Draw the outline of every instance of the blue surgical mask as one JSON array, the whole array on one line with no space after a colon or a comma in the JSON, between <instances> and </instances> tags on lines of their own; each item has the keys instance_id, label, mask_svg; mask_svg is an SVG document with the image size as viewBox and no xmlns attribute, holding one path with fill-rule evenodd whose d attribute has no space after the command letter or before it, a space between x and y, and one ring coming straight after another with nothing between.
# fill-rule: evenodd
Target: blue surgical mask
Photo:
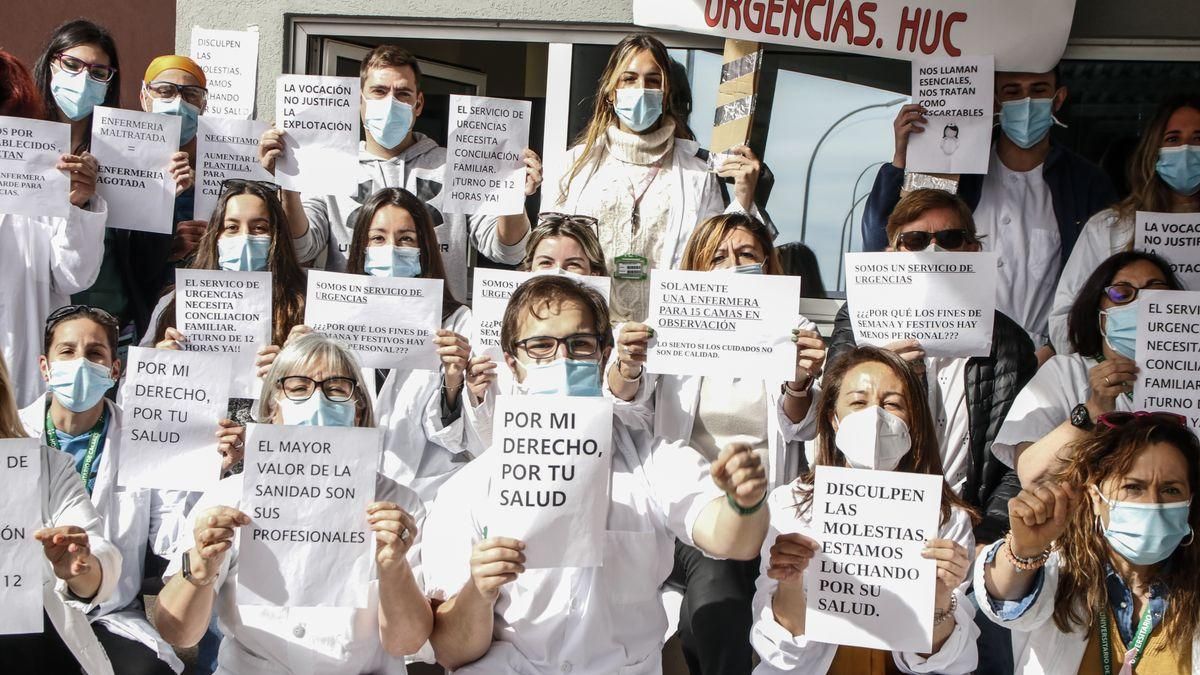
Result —
<instances>
[{"instance_id":1,"label":"blue surgical mask","mask_svg":"<svg viewBox=\"0 0 1200 675\"><path fill-rule=\"evenodd\" d=\"M663 109L663 91L658 89L623 88L616 90L614 108L616 114L624 124L635 132L640 133L654 125L662 115Z\"/></svg>"},{"instance_id":2,"label":"blue surgical mask","mask_svg":"<svg viewBox=\"0 0 1200 675\"><path fill-rule=\"evenodd\" d=\"M1097 490L1100 499L1109 506L1109 522L1103 533L1111 548L1134 565L1151 565L1161 562L1169 557L1192 530L1188 522L1190 501L1167 503L1140 503L1110 500Z\"/></svg>"},{"instance_id":3,"label":"blue surgical mask","mask_svg":"<svg viewBox=\"0 0 1200 675\"><path fill-rule=\"evenodd\" d=\"M763 274L764 263L753 263L751 264L737 266L732 270L736 273L743 274L754 274L759 275Z\"/></svg>"},{"instance_id":4,"label":"blue surgical mask","mask_svg":"<svg viewBox=\"0 0 1200 675\"><path fill-rule=\"evenodd\" d=\"M415 278L421 275L420 249L413 247L385 246L368 246L366 250L364 270L368 275L380 277L407 278Z\"/></svg>"},{"instance_id":5,"label":"blue surgical mask","mask_svg":"<svg viewBox=\"0 0 1200 675\"><path fill-rule=\"evenodd\" d=\"M283 424L287 425L341 427L350 427L355 425L356 407L354 399L341 402L330 401L319 389L305 401L294 401L285 398L278 401Z\"/></svg>"},{"instance_id":6,"label":"blue surgical mask","mask_svg":"<svg viewBox=\"0 0 1200 675\"><path fill-rule=\"evenodd\" d=\"M1102 315L1106 316L1104 335L1106 344L1115 352L1131 360L1135 359L1136 337L1137 339L1138 299L1129 303L1101 311Z\"/></svg>"},{"instance_id":7,"label":"blue surgical mask","mask_svg":"<svg viewBox=\"0 0 1200 675\"><path fill-rule=\"evenodd\" d=\"M390 150L401 144L407 136L414 122L414 112L411 105L398 101L393 96L387 96L381 99L366 99L363 117L365 127L375 141L385 148Z\"/></svg>"},{"instance_id":8,"label":"blue surgical mask","mask_svg":"<svg viewBox=\"0 0 1200 675\"><path fill-rule=\"evenodd\" d=\"M51 92L58 108L69 120L78 121L90 116L96 106L102 104L107 94L108 83L99 82L88 76L86 70L76 74L72 74L60 69L51 76Z\"/></svg>"},{"instance_id":9,"label":"blue surgical mask","mask_svg":"<svg viewBox=\"0 0 1200 675\"><path fill-rule=\"evenodd\" d=\"M568 359L558 359L546 364L525 364L526 376L517 389L523 393L535 395L600 396L601 392L600 367L598 362Z\"/></svg>"},{"instance_id":10,"label":"blue surgical mask","mask_svg":"<svg viewBox=\"0 0 1200 675\"><path fill-rule=\"evenodd\" d=\"M183 100L181 95L172 100L152 99L152 113L178 116L182 118L180 137L180 146L189 143L195 136L197 132L199 111L197 107Z\"/></svg>"},{"instance_id":11,"label":"blue surgical mask","mask_svg":"<svg viewBox=\"0 0 1200 675\"><path fill-rule=\"evenodd\" d=\"M1032 148L1046 136L1054 122L1053 115L1053 98L1038 99L1027 98L1019 100L1001 103L1000 124L1005 135L1018 146L1024 149Z\"/></svg>"},{"instance_id":12,"label":"blue surgical mask","mask_svg":"<svg viewBox=\"0 0 1200 675\"><path fill-rule=\"evenodd\" d=\"M265 271L268 267L268 257L271 245L271 237L267 235L232 235L218 238L218 262L221 269L228 271Z\"/></svg>"},{"instance_id":13,"label":"blue surgical mask","mask_svg":"<svg viewBox=\"0 0 1200 675\"><path fill-rule=\"evenodd\" d=\"M111 368L82 358L65 361L50 361L49 366L49 376L48 387L57 401L71 412L80 413L91 409L101 402L106 392L113 387L115 383L111 376Z\"/></svg>"},{"instance_id":14,"label":"blue surgical mask","mask_svg":"<svg viewBox=\"0 0 1200 675\"><path fill-rule=\"evenodd\" d=\"M1156 165L1156 171L1165 183L1175 192L1185 196L1191 196L1200 191L1200 146L1187 145L1175 147L1164 147L1160 149L1159 155Z\"/></svg>"}]
</instances>

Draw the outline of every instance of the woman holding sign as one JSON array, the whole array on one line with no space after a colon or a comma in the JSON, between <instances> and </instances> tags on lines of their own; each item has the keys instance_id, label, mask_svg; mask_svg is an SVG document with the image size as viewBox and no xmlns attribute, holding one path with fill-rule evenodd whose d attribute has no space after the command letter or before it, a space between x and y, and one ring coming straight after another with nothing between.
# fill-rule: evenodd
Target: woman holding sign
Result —
<instances>
[{"instance_id":1,"label":"woman holding sign","mask_svg":"<svg viewBox=\"0 0 1200 675\"><path fill-rule=\"evenodd\" d=\"M1022 486L1034 485L1043 477L1057 471L1067 458L1060 453L1070 442L1085 437L1101 414L1116 411L1130 411L1133 404L1133 389L1139 371L1135 363L1140 293L1144 290L1179 290L1180 285L1167 262L1153 254L1130 250L1109 257L1089 276L1073 306L1069 317L1071 352L1052 356L1017 395L991 448L994 455L1007 465L1016 469Z\"/></svg>"},{"instance_id":2,"label":"woman holding sign","mask_svg":"<svg viewBox=\"0 0 1200 675\"><path fill-rule=\"evenodd\" d=\"M384 188L369 197L358 214L348 254L347 273L377 276L440 279L444 281L441 327L434 339L442 362L442 372L374 369L375 412L379 425L385 429L383 474L413 489L427 503L432 501L440 485L471 458L466 450L461 401L470 349L471 313L451 292L429 210L417 197L403 188Z\"/></svg>"},{"instance_id":3,"label":"woman holding sign","mask_svg":"<svg viewBox=\"0 0 1200 675\"><path fill-rule=\"evenodd\" d=\"M53 576L29 581L41 585L44 610L42 633L0 636L0 673L62 673L82 671L87 674L113 672L104 648L93 633L86 612L109 599L117 589L122 563L121 552L103 537L104 523L89 499L68 455L54 451L40 444L40 520L46 526L31 533L33 539L41 543L45 557L52 567ZM4 360L0 357L0 439L22 439L27 435L19 418L12 385Z\"/></svg>"},{"instance_id":4,"label":"woman holding sign","mask_svg":"<svg viewBox=\"0 0 1200 675\"><path fill-rule=\"evenodd\" d=\"M941 462L935 430L922 383L903 359L890 351L864 345L840 356L825 374L816 413L818 431L816 466L824 466L941 475ZM810 470L791 484L776 488L770 495L771 524L761 554L761 574L756 583L751 641L762 661L755 675L782 673L872 673L864 664L871 659L863 650L810 641L805 633L807 600L805 580L814 554L833 540L811 530L815 510L828 508L814 499L815 470ZM922 556L936 561L937 578L934 604L932 652L928 653L892 652L892 660L903 673L971 673L977 665L976 639L979 632L973 621L974 610L960 588L968 575L974 543L972 532L973 512L942 479L939 532L926 540Z\"/></svg>"},{"instance_id":5,"label":"woman holding sign","mask_svg":"<svg viewBox=\"0 0 1200 675\"><path fill-rule=\"evenodd\" d=\"M569 167L559 186L559 194L551 210L592 216L599 221L599 238L614 278L611 300L613 321L644 320L649 305L649 269L678 267L685 243L695 224L723 211L723 196L716 177L734 179L734 199L728 209L758 214L753 200L761 165L748 146L735 147L713 175L706 161L698 156L700 146L691 139L683 113L676 109L671 78L671 60L663 43L650 35L636 34L625 37L613 50L600 79L591 120L569 152L564 165Z\"/></svg>"},{"instance_id":6,"label":"woman holding sign","mask_svg":"<svg viewBox=\"0 0 1200 675\"><path fill-rule=\"evenodd\" d=\"M166 584L155 608L155 622L165 639L178 646L194 645L206 631L215 604L223 638L217 673L289 673L301 671L316 675L352 673L405 673L403 656L417 652L430 636L433 614L417 582L418 524L424 515L420 500L414 492L377 473L375 501L366 506L364 516L375 536L376 577L370 581L368 608L359 609L332 607L309 608L239 605L237 596L239 561L238 528L251 525L251 517L239 510L243 493L243 474L223 480L195 506L194 529L183 537L177 548L181 553L165 571ZM339 344L318 334L305 334L290 340L272 364L262 394L258 419L272 424L374 427L375 421L361 367L352 354ZM349 580L313 579L312 584L343 583Z\"/></svg>"},{"instance_id":7,"label":"woman holding sign","mask_svg":"<svg viewBox=\"0 0 1200 675\"><path fill-rule=\"evenodd\" d=\"M801 316L791 340L796 344L795 373L785 382L765 382L763 377L731 378L645 374L643 368L652 328L637 322L623 323L617 341L617 357L607 370L606 383L616 400L615 413L631 427L647 452L654 437L685 441L711 463L727 442L746 442L762 455L774 484L785 482L799 472L800 453L787 454L789 443L812 438L810 412L814 382L825 360L825 345L814 324ZM671 583L686 589L680 616L680 636L692 673L750 673L752 657L750 647L743 638L752 625L750 606L758 563L710 559L693 548L677 542ZM687 242L681 266L682 270L756 274L783 274L769 229L752 216L739 213L718 215L698 225Z\"/></svg>"},{"instance_id":8,"label":"woman holding sign","mask_svg":"<svg viewBox=\"0 0 1200 675\"><path fill-rule=\"evenodd\" d=\"M1110 412L1098 418L1096 430L1064 451L1070 460L1051 480L1023 491L1009 503L1011 530L1007 538L988 548L974 572L974 589L981 611L991 620L1011 630L1018 674L1099 673L1195 673L1200 665L1200 576L1200 547L1192 545L1200 523L1200 504L1193 500L1200 478L1200 444L1182 417L1168 413Z\"/></svg>"},{"instance_id":9,"label":"woman holding sign","mask_svg":"<svg viewBox=\"0 0 1200 675\"><path fill-rule=\"evenodd\" d=\"M1049 321L1052 343L1057 353L1064 354L1071 352L1068 320L1072 305L1089 275L1104 260L1117 252L1144 247L1134 240L1138 212L1190 214L1200 213L1200 96L1175 96L1164 102L1149 121L1138 145L1130 158L1128 177L1131 184L1130 194L1116 205L1093 216L1082 231L1059 280Z\"/></svg>"}]
</instances>

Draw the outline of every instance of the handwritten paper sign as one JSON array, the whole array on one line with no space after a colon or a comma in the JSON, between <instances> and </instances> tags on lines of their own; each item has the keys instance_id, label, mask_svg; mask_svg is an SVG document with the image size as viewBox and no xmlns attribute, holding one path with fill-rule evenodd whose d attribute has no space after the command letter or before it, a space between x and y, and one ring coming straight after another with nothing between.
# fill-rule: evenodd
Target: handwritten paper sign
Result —
<instances>
[{"instance_id":1,"label":"handwritten paper sign","mask_svg":"<svg viewBox=\"0 0 1200 675\"><path fill-rule=\"evenodd\" d=\"M41 489L45 482L41 477L42 450L39 439L20 438L0 440L0 482L4 487L0 492L0 608L0 635L41 633L43 629L43 576L46 566L41 544L33 538L33 533L41 527L41 505L46 498Z\"/></svg>"},{"instance_id":2,"label":"handwritten paper sign","mask_svg":"<svg viewBox=\"0 0 1200 675\"><path fill-rule=\"evenodd\" d=\"M147 348L129 347L125 381L120 391L123 410L118 484L122 486L203 492L219 479L220 463L215 433L217 421L226 416L229 396L229 364L226 358L218 354Z\"/></svg>"},{"instance_id":3,"label":"handwritten paper sign","mask_svg":"<svg viewBox=\"0 0 1200 675\"><path fill-rule=\"evenodd\" d=\"M285 133L284 152L276 162L276 182L284 189L317 195L356 195L359 171L357 157L360 128L360 84L358 78L299 75L282 75L277 79L276 126Z\"/></svg>"},{"instance_id":4,"label":"handwritten paper sign","mask_svg":"<svg viewBox=\"0 0 1200 675\"><path fill-rule=\"evenodd\" d=\"M438 279L378 277L315 271L309 271L305 315L305 323L315 331L341 341L356 354L364 367L422 370L438 370L440 359L432 341L441 325L443 281Z\"/></svg>"},{"instance_id":5,"label":"handwritten paper sign","mask_svg":"<svg viewBox=\"0 0 1200 675\"><path fill-rule=\"evenodd\" d=\"M225 369L231 376L230 397L257 398L260 390L255 364L258 348L271 343L272 325L272 285L270 272L233 272L222 270L181 270L176 271L176 325L187 339L185 347L188 351L211 352L226 355Z\"/></svg>"},{"instance_id":6,"label":"handwritten paper sign","mask_svg":"<svg viewBox=\"0 0 1200 675\"><path fill-rule=\"evenodd\" d=\"M1166 259L1185 289L1200 291L1200 213L1155 213L1138 211L1136 215L1136 227L1134 248L1159 255Z\"/></svg>"},{"instance_id":7,"label":"handwritten paper sign","mask_svg":"<svg viewBox=\"0 0 1200 675\"><path fill-rule=\"evenodd\" d=\"M945 58L914 61L912 65L913 102L923 106L928 123L923 133L915 133L909 136L906 160L906 170L918 172L961 174L987 174L990 159L993 117L994 79L994 62L991 56L969 58Z\"/></svg>"},{"instance_id":8,"label":"handwritten paper sign","mask_svg":"<svg viewBox=\"0 0 1200 675\"><path fill-rule=\"evenodd\" d=\"M268 128L267 123L250 120L211 117L207 114L198 117L197 144L197 187L195 195L194 218L205 221L211 217L221 193L221 183L227 179L239 179L257 181L274 182L274 177L259 164L257 156L260 137Z\"/></svg>"},{"instance_id":9,"label":"handwritten paper sign","mask_svg":"<svg viewBox=\"0 0 1200 675\"><path fill-rule=\"evenodd\" d=\"M936 581L936 561L921 556L925 540L938 537L943 480L942 476L817 466L811 520L813 536L821 543L821 550L810 560L805 582L807 595L806 636L812 641L885 650L926 653L931 652Z\"/></svg>"},{"instance_id":10,"label":"handwritten paper sign","mask_svg":"<svg viewBox=\"0 0 1200 675\"><path fill-rule=\"evenodd\" d=\"M786 380L793 378L797 350L791 340L791 331L796 325L802 279L794 276L737 274L730 272L702 272L667 270L651 270L650 302L647 322L656 332L649 346L646 368L651 373Z\"/></svg>"},{"instance_id":11,"label":"handwritten paper sign","mask_svg":"<svg viewBox=\"0 0 1200 675\"><path fill-rule=\"evenodd\" d=\"M528 146L531 103L526 101L456 95L451 95L447 151L448 167L448 184L442 211L450 213L509 215L523 212L525 203L525 166L523 160L524 149Z\"/></svg>"},{"instance_id":12,"label":"handwritten paper sign","mask_svg":"<svg viewBox=\"0 0 1200 675\"><path fill-rule=\"evenodd\" d=\"M1135 350L1139 375L1134 391L1134 409L1139 410L1172 412L1186 417L1191 428L1200 434L1200 291L1164 291L1142 291L1139 296L1137 342Z\"/></svg>"},{"instance_id":13,"label":"handwritten paper sign","mask_svg":"<svg viewBox=\"0 0 1200 675\"><path fill-rule=\"evenodd\" d=\"M382 432L379 428L360 428L248 424L247 429L242 511L251 517L250 525L239 529L238 602L244 605L367 608L374 542L368 526L366 508L374 499Z\"/></svg>"},{"instance_id":14,"label":"handwritten paper sign","mask_svg":"<svg viewBox=\"0 0 1200 675\"><path fill-rule=\"evenodd\" d=\"M0 213L18 214L33 217L68 217L70 180L67 174L56 168L59 158L70 151L70 126L64 123L0 116Z\"/></svg>"},{"instance_id":15,"label":"handwritten paper sign","mask_svg":"<svg viewBox=\"0 0 1200 675\"><path fill-rule=\"evenodd\" d=\"M496 401L494 438L495 468L490 482L487 523L490 536L513 537L526 543L526 568L593 567L602 565L609 496L608 487L612 457L612 402L599 397L528 396L498 396Z\"/></svg>"},{"instance_id":16,"label":"handwritten paper sign","mask_svg":"<svg viewBox=\"0 0 1200 675\"><path fill-rule=\"evenodd\" d=\"M253 31L215 30L192 26L190 55L203 70L207 78L207 105L205 116L248 119L253 116L256 84L259 32Z\"/></svg>"},{"instance_id":17,"label":"handwritten paper sign","mask_svg":"<svg viewBox=\"0 0 1200 675\"><path fill-rule=\"evenodd\" d=\"M181 117L97 106L94 111L92 123L92 152L100 166L95 190L108 204L107 227L168 234L172 232L176 183L168 170L172 157L179 149Z\"/></svg>"},{"instance_id":18,"label":"handwritten paper sign","mask_svg":"<svg viewBox=\"0 0 1200 675\"><path fill-rule=\"evenodd\" d=\"M994 319L997 275L997 254L993 252L958 253L850 253L846 254L847 302L850 308L856 343L882 346L901 340L917 339L929 357L966 357L985 356L990 353Z\"/></svg>"}]
</instances>

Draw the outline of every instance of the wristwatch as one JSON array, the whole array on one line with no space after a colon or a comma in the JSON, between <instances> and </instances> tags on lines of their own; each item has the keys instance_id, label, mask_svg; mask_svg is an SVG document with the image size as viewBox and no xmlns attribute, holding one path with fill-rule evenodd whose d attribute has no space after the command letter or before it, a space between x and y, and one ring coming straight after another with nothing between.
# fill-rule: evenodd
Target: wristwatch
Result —
<instances>
[{"instance_id":1,"label":"wristwatch","mask_svg":"<svg viewBox=\"0 0 1200 675\"><path fill-rule=\"evenodd\" d=\"M185 580L194 585L200 587L206 587L214 583L217 577L215 574L210 576L204 580L198 580L192 574L189 551L184 551L182 555L182 575Z\"/></svg>"},{"instance_id":2,"label":"wristwatch","mask_svg":"<svg viewBox=\"0 0 1200 675\"><path fill-rule=\"evenodd\" d=\"M1089 411L1085 404L1079 404L1072 409L1070 417L1070 421L1073 426L1084 431L1090 431L1095 427Z\"/></svg>"}]
</instances>

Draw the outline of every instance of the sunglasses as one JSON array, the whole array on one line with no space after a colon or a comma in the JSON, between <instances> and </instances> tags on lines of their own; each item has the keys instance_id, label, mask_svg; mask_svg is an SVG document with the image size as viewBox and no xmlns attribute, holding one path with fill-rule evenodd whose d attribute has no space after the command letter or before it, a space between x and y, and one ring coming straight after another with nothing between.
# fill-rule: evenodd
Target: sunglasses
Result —
<instances>
[{"instance_id":1,"label":"sunglasses","mask_svg":"<svg viewBox=\"0 0 1200 675\"><path fill-rule=\"evenodd\" d=\"M256 186L270 192L278 192L280 188L276 183L268 181L251 180L238 178L229 178L221 181L220 186L221 193L231 190L239 189Z\"/></svg>"},{"instance_id":2,"label":"sunglasses","mask_svg":"<svg viewBox=\"0 0 1200 675\"><path fill-rule=\"evenodd\" d=\"M116 68L107 65L91 63L61 52L56 55L56 60L61 69L73 75L78 74L86 70L89 77L97 82L106 83L111 81L117 72Z\"/></svg>"},{"instance_id":3,"label":"sunglasses","mask_svg":"<svg viewBox=\"0 0 1200 675\"><path fill-rule=\"evenodd\" d=\"M538 214L538 225L546 224L555 225L565 222L570 222L590 228L594 232L598 232L598 221L596 218L584 215L574 214L567 214L556 212L543 212Z\"/></svg>"},{"instance_id":4,"label":"sunglasses","mask_svg":"<svg viewBox=\"0 0 1200 675\"><path fill-rule=\"evenodd\" d=\"M1111 285L1104 288L1104 292L1108 299L1115 304L1122 305L1127 304L1136 299L1141 290L1166 290L1170 288L1166 283L1160 280L1152 280L1145 287L1139 288L1127 282L1119 282Z\"/></svg>"},{"instance_id":5,"label":"sunglasses","mask_svg":"<svg viewBox=\"0 0 1200 675\"><path fill-rule=\"evenodd\" d=\"M974 241L967 229L953 229L934 232L916 231L905 232L897 235L897 241L901 248L911 251L920 251L926 249L932 241L936 241L939 247L949 250L959 250Z\"/></svg>"},{"instance_id":6,"label":"sunglasses","mask_svg":"<svg viewBox=\"0 0 1200 675\"><path fill-rule=\"evenodd\" d=\"M1096 420L1097 424L1109 429L1116 429L1134 422L1152 424L1167 424L1187 427L1188 422L1185 416L1167 412L1152 412L1138 411L1134 412L1114 411L1100 415Z\"/></svg>"}]
</instances>

